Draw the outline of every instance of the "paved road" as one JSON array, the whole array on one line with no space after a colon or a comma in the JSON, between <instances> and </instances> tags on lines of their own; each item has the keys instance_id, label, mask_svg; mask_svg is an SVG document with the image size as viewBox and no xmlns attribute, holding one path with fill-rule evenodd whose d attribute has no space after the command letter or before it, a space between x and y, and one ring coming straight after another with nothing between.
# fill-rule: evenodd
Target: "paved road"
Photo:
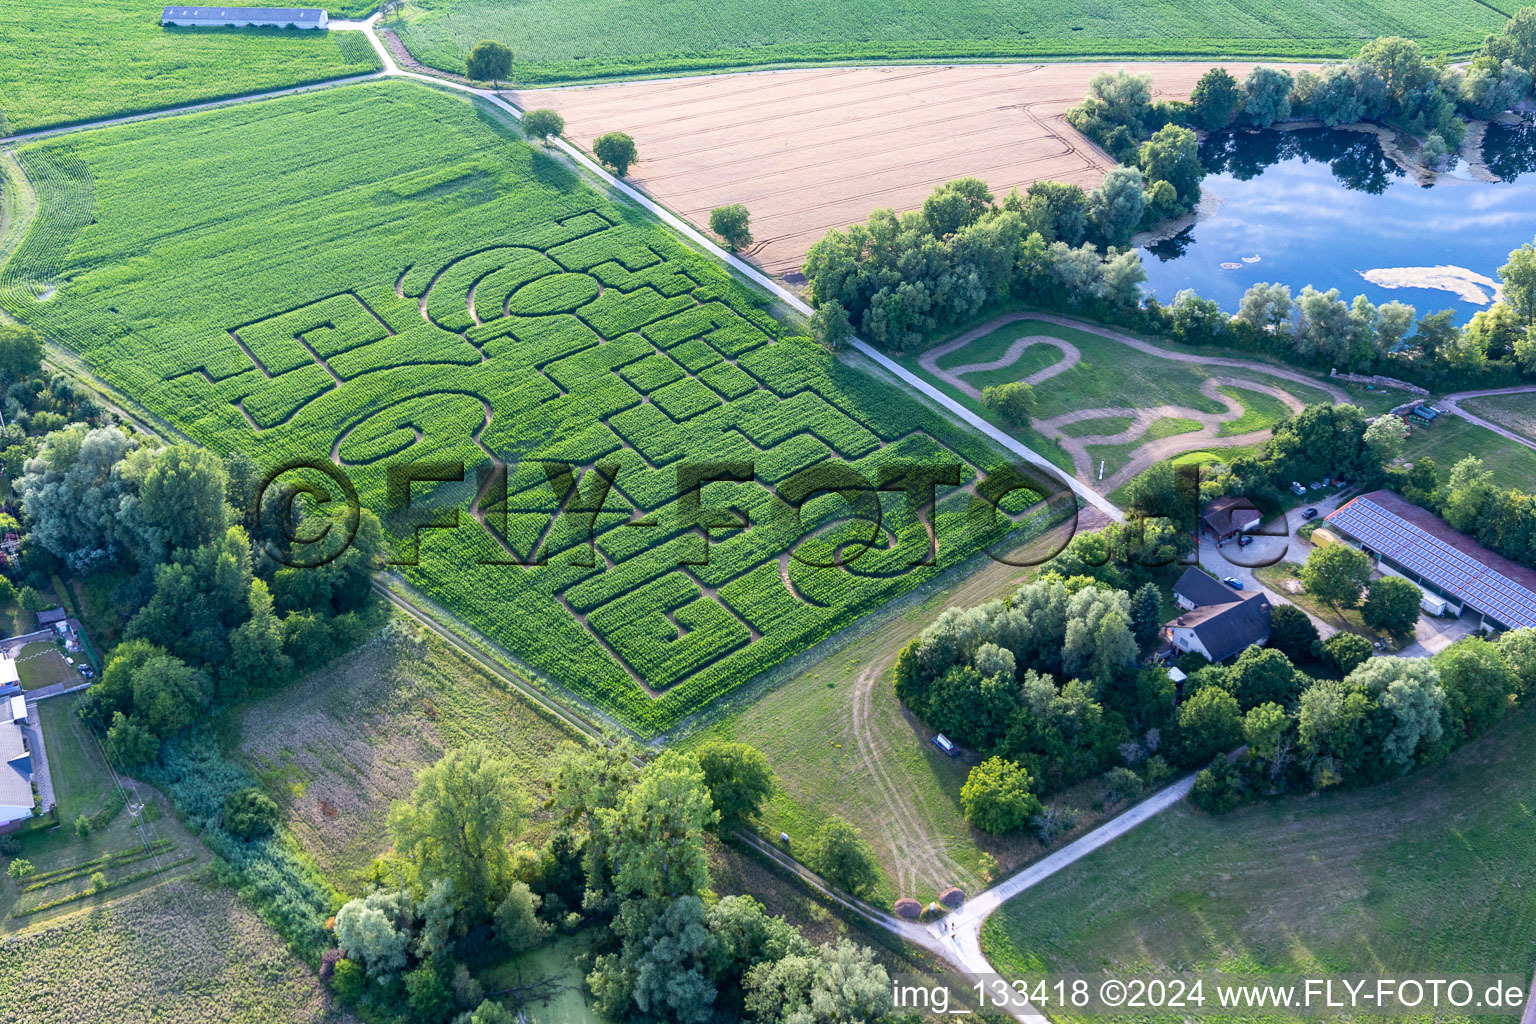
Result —
<instances>
[{"instance_id":1,"label":"paved road","mask_svg":"<svg viewBox=\"0 0 1536 1024\"><path fill-rule=\"evenodd\" d=\"M740 837L807 880L810 884L882 927L937 954L963 971L992 973L979 948L979 922L1008 896L1029 886L1182 798L1188 787L1181 782L978 897L970 906L989 908L978 915L974 910L973 948L957 952L928 929L902 921L837 892L796 861L750 834ZM400 69L373 29L380 16L376 13L365 22L332 22L332 29L363 31L383 63L384 71L351 79L214 102L30 134L5 140L6 145L31 139L263 99L385 77L404 78L476 96L520 120L523 113L495 92ZM1058 471L1049 461L878 351L855 337L850 346L866 359L1016 456L1048 470L1074 490L1079 498L1116 521L1124 521L1123 513L1104 497ZM551 143L610 187L642 207L711 256L804 315L813 313L808 304L754 267L727 252L695 228L607 170L561 137ZM407 612L505 679L511 675L447 632L420 611L385 591L385 595ZM562 711L562 716L590 735L600 736L600 731ZM1044 1022L1045 1017L1029 1012L1014 1015L1023 1021Z\"/></svg>"},{"instance_id":2,"label":"paved road","mask_svg":"<svg viewBox=\"0 0 1536 1024\"><path fill-rule=\"evenodd\" d=\"M1007 900L1023 892L1183 800L1192 787L1195 777L1191 775L1162 790L1047 857L1029 866L990 889L967 900L962 908L929 926L928 931L946 945L951 958L969 974L995 974L980 945L980 930L987 917ZM1015 1015L1018 1019L1046 1024L1048 1018L1031 1009Z\"/></svg>"},{"instance_id":3,"label":"paved road","mask_svg":"<svg viewBox=\"0 0 1536 1024\"><path fill-rule=\"evenodd\" d=\"M1536 441L1487 420L1460 407L1459 401L1500 395L1532 393L1536 391L1536 385L1522 385L1512 387L1455 393L1440 399L1436 404L1440 407L1516 443L1532 449L1536 449Z\"/></svg>"}]
</instances>

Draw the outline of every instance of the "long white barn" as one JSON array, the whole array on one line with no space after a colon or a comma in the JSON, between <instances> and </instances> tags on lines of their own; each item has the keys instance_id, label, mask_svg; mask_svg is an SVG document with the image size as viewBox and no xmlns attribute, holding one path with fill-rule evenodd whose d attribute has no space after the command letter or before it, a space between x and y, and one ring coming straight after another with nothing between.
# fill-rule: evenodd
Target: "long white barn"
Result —
<instances>
[{"instance_id":1,"label":"long white barn","mask_svg":"<svg viewBox=\"0 0 1536 1024\"><path fill-rule=\"evenodd\" d=\"M308 29L324 29L328 24L328 12L322 9L240 7L202 7L168 6L163 9L162 24L190 27L268 27Z\"/></svg>"}]
</instances>

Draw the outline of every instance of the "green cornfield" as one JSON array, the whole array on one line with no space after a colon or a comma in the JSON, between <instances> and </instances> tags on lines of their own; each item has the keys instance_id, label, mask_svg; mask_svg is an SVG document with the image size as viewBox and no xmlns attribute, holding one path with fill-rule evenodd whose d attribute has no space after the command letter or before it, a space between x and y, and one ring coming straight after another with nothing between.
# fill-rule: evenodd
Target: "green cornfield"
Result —
<instances>
[{"instance_id":1,"label":"green cornfield","mask_svg":"<svg viewBox=\"0 0 1536 1024\"><path fill-rule=\"evenodd\" d=\"M501 40L516 52L515 78L527 84L779 65L883 61L1062 59L1078 57L1323 59L1351 56L1363 42L1384 34L1415 38L1436 55L1470 51L1508 19L1498 6L1473 0L1252 0L1207 0L1196 5L1180 0L1043 0L1026 4L999 0L849 0L834 4L808 0L666 0L643 3L619 0L409 0L391 24L414 55L431 66L462 73L468 49L481 39Z\"/></svg>"},{"instance_id":2,"label":"green cornfield","mask_svg":"<svg viewBox=\"0 0 1536 1024\"><path fill-rule=\"evenodd\" d=\"M371 72L379 68L378 58L362 33L287 30L163 28L159 23L162 5L131 0L8 0L0 17L0 136L126 115L149 110L284 88ZM347 17L349 5L328 8L332 17Z\"/></svg>"},{"instance_id":3,"label":"green cornfield","mask_svg":"<svg viewBox=\"0 0 1536 1024\"><path fill-rule=\"evenodd\" d=\"M523 144L507 118L474 101L405 82L379 82L49 140L17 151L41 207L25 242L0 272L0 306L81 355L95 373L189 436L224 453L241 448L269 468L308 459L341 467L369 505L384 513L386 467L406 460L463 464L463 481L413 485L412 498L458 520L457 528L415 528L399 514L383 516L403 575L455 615L570 692L647 735L665 729L711 700L1011 532L1043 527L1045 510L992 515L965 486L938 488L936 559L924 566L931 540L898 476L906 466L953 465L963 486L1001 465L999 455L894 388L836 360L765 313L764 301L634 208L611 203L555 158ZM774 489L793 491L804 469L827 462L893 488L860 496L808 491L798 517ZM704 482L691 509L679 468L706 462L749 480ZM574 493L551 478L547 463L571 467ZM603 466L613 485L599 503L595 466Z\"/></svg>"}]
</instances>

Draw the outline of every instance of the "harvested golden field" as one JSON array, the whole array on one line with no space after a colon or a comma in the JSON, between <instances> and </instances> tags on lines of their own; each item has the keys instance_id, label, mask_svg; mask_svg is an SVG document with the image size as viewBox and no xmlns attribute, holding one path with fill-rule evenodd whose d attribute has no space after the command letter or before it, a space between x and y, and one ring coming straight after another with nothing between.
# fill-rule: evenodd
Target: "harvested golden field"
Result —
<instances>
[{"instance_id":1,"label":"harvested golden field","mask_svg":"<svg viewBox=\"0 0 1536 1024\"><path fill-rule=\"evenodd\" d=\"M915 209L936 184L965 175L983 177L998 195L1048 177L1093 188L1115 162L1067 124L1063 114L1082 99L1094 74L1117 68L1152 75L1156 97L1185 99L1209 63L1123 63L872 67L778 71L513 92L510 97L522 108L554 107L567 120L567 136L585 147L602 132L625 131L635 139L640 157L629 177L657 199L705 230L712 208L739 202L750 210L756 245L748 254L769 273L781 275L798 270L807 249L830 229L861 221L875 208ZM1245 76L1251 65L1228 64L1233 75Z\"/></svg>"}]
</instances>

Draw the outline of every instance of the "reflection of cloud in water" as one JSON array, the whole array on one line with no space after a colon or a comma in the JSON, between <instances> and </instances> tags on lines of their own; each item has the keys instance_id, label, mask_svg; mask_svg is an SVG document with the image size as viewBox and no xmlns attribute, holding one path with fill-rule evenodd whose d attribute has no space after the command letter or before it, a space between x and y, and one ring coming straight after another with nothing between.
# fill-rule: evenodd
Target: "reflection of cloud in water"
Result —
<instances>
[{"instance_id":1,"label":"reflection of cloud in water","mask_svg":"<svg viewBox=\"0 0 1536 1024\"><path fill-rule=\"evenodd\" d=\"M1257 280L1286 284L1295 292L1308 282L1321 289L1348 289L1352 280L1377 304L1397 297L1421 306L1456 305L1463 320L1488 303L1497 283L1488 278L1512 250L1530 239L1536 215L1536 174L1520 185L1460 180L1425 189L1381 159L1374 136L1319 133L1293 139L1250 135L1217 142L1230 159L1205 180L1205 191L1223 200L1219 208L1168 244L1152 247L1145 262L1150 286L1164 301L1188 287L1234 311L1244 289ZM1419 271L1387 279L1364 267L1386 272ZM1262 253L1258 266L1232 265ZM1350 155L1331 163L1325 157L1346 152ZM1448 279L1440 267L1460 268Z\"/></svg>"},{"instance_id":2,"label":"reflection of cloud in water","mask_svg":"<svg viewBox=\"0 0 1536 1024\"><path fill-rule=\"evenodd\" d=\"M1422 288L1452 292L1463 300L1485 306L1502 297L1502 290L1498 281L1463 267L1441 265L1430 267L1379 268L1361 272L1361 276L1367 281L1380 287L1391 289L1404 288Z\"/></svg>"}]
</instances>

